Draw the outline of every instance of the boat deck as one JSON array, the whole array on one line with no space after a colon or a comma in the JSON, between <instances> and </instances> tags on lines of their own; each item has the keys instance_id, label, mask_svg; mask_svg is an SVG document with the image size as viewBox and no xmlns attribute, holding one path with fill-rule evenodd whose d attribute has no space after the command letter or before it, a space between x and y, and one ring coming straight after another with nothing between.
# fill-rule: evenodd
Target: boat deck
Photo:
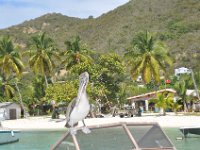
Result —
<instances>
[{"instance_id":1,"label":"boat deck","mask_svg":"<svg viewBox=\"0 0 200 150\"><path fill-rule=\"evenodd\" d=\"M191 134L200 135L200 127L199 126L197 127L181 127L180 130L183 134L185 138L186 137L187 137L188 134Z\"/></svg>"},{"instance_id":2,"label":"boat deck","mask_svg":"<svg viewBox=\"0 0 200 150\"><path fill-rule=\"evenodd\" d=\"M51 150L59 150L63 149L74 150L103 150L101 149L108 150L135 150L133 149L142 150L165 150L163 149L170 150L176 150L175 146L172 143L157 123L144 123L124 122L120 122L118 123L114 123L99 125L89 126L91 132L90 134L86 134L82 133L81 128L76 129L78 130L78 131L76 135L72 135L68 132L64 133L62 137L51 147Z\"/></svg>"},{"instance_id":3,"label":"boat deck","mask_svg":"<svg viewBox=\"0 0 200 150\"><path fill-rule=\"evenodd\" d=\"M20 139L16 137L15 134L16 133L20 131L5 130L0 130L0 145L14 143L14 142L18 142L19 140Z\"/></svg>"}]
</instances>

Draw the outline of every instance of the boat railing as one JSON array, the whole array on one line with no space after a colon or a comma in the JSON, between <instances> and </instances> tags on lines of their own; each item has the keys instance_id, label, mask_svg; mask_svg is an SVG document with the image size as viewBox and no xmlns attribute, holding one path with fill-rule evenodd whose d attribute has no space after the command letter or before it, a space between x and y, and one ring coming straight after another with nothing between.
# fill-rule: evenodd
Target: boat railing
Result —
<instances>
[{"instance_id":1,"label":"boat railing","mask_svg":"<svg viewBox=\"0 0 200 150\"><path fill-rule=\"evenodd\" d=\"M114 132L118 132L118 136L123 136L117 139L122 139L115 142L114 146L118 147L118 148L122 145L128 143L129 147L127 150L158 150L176 150L176 149L170 140L158 124L154 122L150 123L146 123L146 122L142 123L126 122L118 122L114 123L110 123L95 125L91 125L87 127L91 130L92 130L91 135L94 131L99 130L98 132L94 133L92 138L89 139L89 145L93 145L92 141L95 144L99 142L93 141L97 136L97 140L102 138L102 136L98 138L98 134L102 134L103 130L107 129L109 130L104 131L104 132L103 138L106 138L106 135L110 129L111 130L111 134ZM71 150L70 148L67 148L67 144L73 146L73 150L92 149L93 148L85 148L83 147L87 144L81 142L83 141L84 142L86 138L90 138L86 135L85 135L81 132L77 132L77 134L75 135L71 135L69 131L65 132L60 139L49 149L52 150L59 150L64 148L67 149ZM81 127L77 127L77 131L81 130ZM114 131L113 129L115 128L118 130ZM125 141L126 143L119 143ZM123 140L127 138L128 140ZM115 145L119 144L119 146ZM113 149L117 150L116 148ZM81 134L81 136L78 135Z\"/></svg>"}]
</instances>

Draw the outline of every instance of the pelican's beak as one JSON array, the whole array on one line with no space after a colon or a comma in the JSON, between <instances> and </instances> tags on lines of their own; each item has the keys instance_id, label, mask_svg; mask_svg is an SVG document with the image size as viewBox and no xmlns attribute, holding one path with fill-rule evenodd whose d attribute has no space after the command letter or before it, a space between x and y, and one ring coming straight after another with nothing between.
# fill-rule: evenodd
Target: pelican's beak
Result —
<instances>
[{"instance_id":1,"label":"pelican's beak","mask_svg":"<svg viewBox=\"0 0 200 150\"><path fill-rule=\"evenodd\" d=\"M81 96L83 92L83 90L85 86L85 82L83 81L81 81L79 87L78 91L78 95L76 105L78 105L80 101Z\"/></svg>"},{"instance_id":2,"label":"pelican's beak","mask_svg":"<svg viewBox=\"0 0 200 150\"><path fill-rule=\"evenodd\" d=\"M78 92L77 101L76 99L76 104L77 106L80 102L81 97L84 91L85 89L86 91L86 87L89 80L89 74L86 72L85 72L81 74L80 77L80 82Z\"/></svg>"}]
</instances>

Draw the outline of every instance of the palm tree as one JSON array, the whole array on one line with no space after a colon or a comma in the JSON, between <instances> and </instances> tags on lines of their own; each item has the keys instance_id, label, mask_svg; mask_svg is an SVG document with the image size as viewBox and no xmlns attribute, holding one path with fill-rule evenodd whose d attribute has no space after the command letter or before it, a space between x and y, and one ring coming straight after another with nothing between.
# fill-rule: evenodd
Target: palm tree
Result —
<instances>
[{"instance_id":1,"label":"palm tree","mask_svg":"<svg viewBox=\"0 0 200 150\"><path fill-rule=\"evenodd\" d=\"M44 76L46 84L48 87L47 76L51 75L52 72L56 65L55 64L53 58L60 60L59 54L57 50L55 48L53 44L53 40L51 38L47 37L45 33L43 33L36 36L32 37L32 48L26 52L24 53L28 53L30 57L29 62L30 67L36 75L37 74Z\"/></svg>"},{"instance_id":2,"label":"palm tree","mask_svg":"<svg viewBox=\"0 0 200 150\"><path fill-rule=\"evenodd\" d=\"M176 113L174 114L177 114L177 110L178 110L183 106L181 105L176 101L177 102L173 102L171 106L172 110Z\"/></svg>"},{"instance_id":3,"label":"palm tree","mask_svg":"<svg viewBox=\"0 0 200 150\"><path fill-rule=\"evenodd\" d=\"M86 46L81 45L81 41L79 36L77 36L71 41L65 41L65 43L67 50L64 54L65 58L64 59L63 64L65 64L66 69L69 70L78 65L80 65L84 63L91 64L92 61L92 57L91 59L90 55L92 52L85 47Z\"/></svg>"},{"instance_id":4,"label":"palm tree","mask_svg":"<svg viewBox=\"0 0 200 150\"><path fill-rule=\"evenodd\" d=\"M168 53L166 46L162 42L157 40L152 34L147 31L145 32L141 32L138 34L136 36L133 40L131 44L131 47L126 50L125 56L128 60L128 64L131 65L131 72L133 79L136 79L140 73L142 74L142 78L145 83L149 83L152 78L157 84L160 80L160 70L166 71L166 66L168 65L172 65L172 61L169 56Z\"/></svg>"},{"instance_id":5,"label":"palm tree","mask_svg":"<svg viewBox=\"0 0 200 150\"><path fill-rule=\"evenodd\" d=\"M0 98L1 96L0 100L1 102L6 101L9 99L14 97L15 93L15 89L13 85L6 81L4 82L1 81L0 84L1 91L0 94Z\"/></svg>"},{"instance_id":6,"label":"palm tree","mask_svg":"<svg viewBox=\"0 0 200 150\"><path fill-rule=\"evenodd\" d=\"M3 37L0 41L0 67L1 67L0 71L2 78L2 86L3 92L5 96L10 98L14 96L14 92L15 88L8 82L9 77L15 73L16 76L17 74L17 77L20 77L24 68L24 66L20 55L18 52L17 48L15 48L10 37L6 36L8 37ZM15 81L15 86L19 95L20 102L22 109L23 112L24 110L24 106L20 91L19 90L17 83Z\"/></svg>"},{"instance_id":7,"label":"palm tree","mask_svg":"<svg viewBox=\"0 0 200 150\"><path fill-rule=\"evenodd\" d=\"M10 37L3 37L0 41L0 72L3 79L4 80L8 79L9 76L13 73L14 73L18 76L20 76L24 67L23 62L22 62L20 54L19 54L17 49L14 46Z\"/></svg>"},{"instance_id":8,"label":"palm tree","mask_svg":"<svg viewBox=\"0 0 200 150\"><path fill-rule=\"evenodd\" d=\"M190 88L192 84L192 80L191 80L190 76L189 76L185 75L187 76L182 76L179 80L179 82L175 84L175 88L177 92L177 93L180 97L181 102L182 101L184 108L184 112L185 112L189 111L187 109L187 97L186 93L187 89L188 89Z\"/></svg>"},{"instance_id":9,"label":"palm tree","mask_svg":"<svg viewBox=\"0 0 200 150\"><path fill-rule=\"evenodd\" d=\"M160 113L164 115L166 115L166 111L165 111L166 109L171 107L173 103L173 99L174 97L173 93L157 93L157 94L156 98L151 100L153 102L154 102L156 107L160 108Z\"/></svg>"}]
</instances>

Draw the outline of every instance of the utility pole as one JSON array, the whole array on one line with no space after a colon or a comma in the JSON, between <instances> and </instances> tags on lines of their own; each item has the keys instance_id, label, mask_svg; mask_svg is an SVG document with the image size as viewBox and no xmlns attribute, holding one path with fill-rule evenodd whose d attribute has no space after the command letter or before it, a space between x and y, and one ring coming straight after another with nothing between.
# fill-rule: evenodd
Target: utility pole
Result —
<instances>
[{"instance_id":1,"label":"utility pole","mask_svg":"<svg viewBox=\"0 0 200 150\"><path fill-rule=\"evenodd\" d=\"M190 69L192 77L193 82L194 84L195 90L198 100L199 102L200 100L199 91L198 90L196 82L194 76L193 70L191 69Z\"/></svg>"}]
</instances>

